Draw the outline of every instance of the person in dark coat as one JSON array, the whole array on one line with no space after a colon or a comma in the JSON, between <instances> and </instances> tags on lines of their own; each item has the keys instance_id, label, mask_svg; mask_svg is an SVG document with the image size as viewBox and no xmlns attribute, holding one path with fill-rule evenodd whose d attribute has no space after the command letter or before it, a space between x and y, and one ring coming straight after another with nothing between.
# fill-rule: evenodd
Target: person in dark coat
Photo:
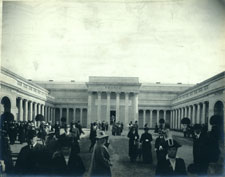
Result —
<instances>
[{"instance_id":1,"label":"person in dark coat","mask_svg":"<svg viewBox=\"0 0 225 177\"><path fill-rule=\"evenodd\" d=\"M152 139L152 135L148 132L149 128L147 127L145 127L144 130L145 131L141 136L140 142L142 143L142 152L143 162L146 163L152 163L152 148L151 143Z\"/></svg>"},{"instance_id":2,"label":"person in dark coat","mask_svg":"<svg viewBox=\"0 0 225 177\"><path fill-rule=\"evenodd\" d=\"M207 139L207 135L201 132L202 128L203 127L199 124L195 124L194 127L193 147L193 157L194 163L197 167L198 165L198 174L201 175L207 174L208 164L208 152Z\"/></svg>"},{"instance_id":3,"label":"person in dark coat","mask_svg":"<svg viewBox=\"0 0 225 177\"><path fill-rule=\"evenodd\" d=\"M9 144L9 140L7 134L7 133L4 129L3 131L0 127L0 174L7 173L7 174L11 174L13 171L13 165L11 149Z\"/></svg>"},{"instance_id":4,"label":"person in dark coat","mask_svg":"<svg viewBox=\"0 0 225 177\"><path fill-rule=\"evenodd\" d=\"M29 134L30 137L28 137L28 145L24 146L21 150L19 154L16 162L15 169L16 174L31 175L33 175L42 174L44 166L43 167L44 161L46 161L44 153L44 148L42 144L37 143L37 134L35 130L33 130L32 133Z\"/></svg>"},{"instance_id":5,"label":"person in dark coat","mask_svg":"<svg viewBox=\"0 0 225 177\"><path fill-rule=\"evenodd\" d=\"M166 146L167 152L166 159L158 162L157 164L156 171L156 176L187 176L185 163L183 159L181 158L176 157L177 151L180 146L181 148L181 146L176 140L172 139L168 139L166 142Z\"/></svg>"},{"instance_id":6,"label":"person in dark coat","mask_svg":"<svg viewBox=\"0 0 225 177\"><path fill-rule=\"evenodd\" d=\"M56 123L53 128L55 131L55 136L58 138L60 134L60 125L58 121L56 121Z\"/></svg>"},{"instance_id":7,"label":"person in dark coat","mask_svg":"<svg viewBox=\"0 0 225 177\"><path fill-rule=\"evenodd\" d=\"M89 152L91 152L96 142L97 130L97 126L96 122L95 122L91 124L91 127L89 139L91 140L91 144L89 148Z\"/></svg>"},{"instance_id":8,"label":"person in dark coat","mask_svg":"<svg viewBox=\"0 0 225 177\"><path fill-rule=\"evenodd\" d=\"M85 171L85 168L81 158L80 157L77 153L72 153L71 149L72 145L72 142L70 137L68 137L64 134L59 137L58 145L59 149L53 154L51 162L51 173L52 175L61 176L82 176Z\"/></svg>"},{"instance_id":9,"label":"person in dark coat","mask_svg":"<svg viewBox=\"0 0 225 177\"><path fill-rule=\"evenodd\" d=\"M25 131L25 126L23 122L21 122L18 128L19 137L18 138L20 142L20 144L24 143L25 142L25 138L26 132L25 133L26 129Z\"/></svg>"},{"instance_id":10,"label":"person in dark coat","mask_svg":"<svg viewBox=\"0 0 225 177\"><path fill-rule=\"evenodd\" d=\"M129 142L129 155L131 162L132 162L136 161L137 155L138 157L138 144L139 136L136 128L134 127L132 127L129 132L128 134Z\"/></svg>"},{"instance_id":11,"label":"person in dark coat","mask_svg":"<svg viewBox=\"0 0 225 177\"><path fill-rule=\"evenodd\" d=\"M164 132L162 131L159 132L159 137L156 138L155 145L155 149L157 157L157 162L164 160L165 160L167 152L166 149L166 141L164 136Z\"/></svg>"},{"instance_id":12,"label":"person in dark coat","mask_svg":"<svg viewBox=\"0 0 225 177\"><path fill-rule=\"evenodd\" d=\"M99 131L97 134L96 138L97 140L96 145L95 145L92 157L91 162L90 168L91 176L98 177L96 176L107 177L111 177L111 167L112 165L110 161L110 156L107 148L105 145L106 141L108 137L108 135L106 135L104 131Z\"/></svg>"}]
</instances>

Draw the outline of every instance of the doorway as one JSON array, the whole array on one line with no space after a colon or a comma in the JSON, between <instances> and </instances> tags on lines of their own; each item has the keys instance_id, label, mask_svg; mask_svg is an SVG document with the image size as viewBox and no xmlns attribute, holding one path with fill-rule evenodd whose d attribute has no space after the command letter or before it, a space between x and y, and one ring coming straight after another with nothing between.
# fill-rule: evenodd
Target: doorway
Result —
<instances>
[{"instance_id":1,"label":"doorway","mask_svg":"<svg viewBox=\"0 0 225 177\"><path fill-rule=\"evenodd\" d=\"M110 125L112 125L115 121L116 123L116 111L115 110L111 110L110 113Z\"/></svg>"}]
</instances>

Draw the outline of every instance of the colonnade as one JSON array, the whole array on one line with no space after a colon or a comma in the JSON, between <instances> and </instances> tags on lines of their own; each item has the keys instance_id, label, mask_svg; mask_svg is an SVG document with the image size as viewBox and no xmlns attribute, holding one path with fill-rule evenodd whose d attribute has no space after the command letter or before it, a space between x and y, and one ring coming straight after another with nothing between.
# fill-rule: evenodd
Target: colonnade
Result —
<instances>
[{"instance_id":1,"label":"colonnade","mask_svg":"<svg viewBox=\"0 0 225 177\"><path fill-rule=\"evenodd\" d=\"M36 115L38 114L42 114L47 122L52 122L52 121L54 118L55 108L52 106L50 106L40 103L30 100L19 97L17 99L17 104L18 112L17 121L31 121L35 120Z\"/></svg>"},{"instance_id":2,"label":"colonnade","mask_svg":"<svg viewBox=\"0 0 225 177\"><path fill-rule=\"evenodd\" d=\"M172 110L171 128L174 129L178 129L178 130L182 129L181 124L181 122L182 118L187 117L191 120L191 124L197 124L195 123L202 124L208 124L209 110L209 103L208 101L204 101L202 102L194 103L189 105L179 106L178 108L178 106L173 109Z\"/></svg>"},{"instance_id":3,"label":"colonnade","mask_svg":"<svg viewBox=\"0 0 225 177\"><path fill-rule=\"evenodd\" d=\"M111 100L111 95L112 93L116 94L115 105L116 116L116 120L119 121L121 120L120 116L121 102L121 95L122 93L125 94L124 107L125 115L125 119L124 124L128 123L129 109L129 105L130 95L132 95L132 114L134 115L133 120L137 120L138 118L138 94L134 92L95 92L89 91L88 94L88 120L90 121L94 121L92 116L93 104L92 106L93 98L93 94L96 93L97 93L97 121L101 121L101 111L102 105L106 104L106 121L110 122L110 118L111 104L112 98ZM103 103L102 94L104 93L107 95L106 98L106 102Z\"/></svg>"},{"instance_id":4,"label":"colonnade","mask_svg":"<svg viewBox=\"0 0 225 177\"><path fill-rule=\"evenodd\" d=\"M169 122L170 120L171 114L170 110L163 110L159 109L161 110L151 109L139 109L139 122L140 120L140 115L142 111L143 113L143 126L147 123L148 123L148 127L150 128L154 128L156 123L158 125L159 125L159 121L160 119L164 119L165 122ZM149 112L149 120L147 120L146 112ZM156 121L154 121L155 116L153 116L153 113L156 113ZM167 112L169 112L169 117L167 117ZM162 116L160 116L160 113L162 113Z\"/></svg>"},{"instance_id":5,"label":"colonnade","mask_svg":"<svg viewBox=\"0 0 225 177\"><path fill-rule=\"evenodd\" d=\"M87 112L87 108L85 107L74 108L70 107L56 107L58 108L54 108L59 111L59 112L60 113L55 116L59 118L60 119L56 120L60 122L62 120L58 120L61 119L63 117L67 118L66 119L66 123L69 124L72 122L70 121L77 122L75 121L80 121L83 126L87 126L85 122L86 121L87 123L87 116L84 116L84 113ZM72 116L69 115L71 109L72 111ZM65 115L63 115L63 110L65 110ZM79 115L79 116L76 113L78 109ZM79 119L77 118L79 117Z\"/></svg>"}]
</instances>

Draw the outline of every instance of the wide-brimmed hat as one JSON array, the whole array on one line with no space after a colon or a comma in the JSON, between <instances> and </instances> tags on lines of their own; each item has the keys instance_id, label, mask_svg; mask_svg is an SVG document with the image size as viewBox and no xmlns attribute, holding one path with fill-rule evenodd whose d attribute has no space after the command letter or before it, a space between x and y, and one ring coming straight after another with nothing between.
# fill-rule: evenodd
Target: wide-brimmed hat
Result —
<instances>
[{"instance_id":1,"label":"wide-brimmed hat","mask_svg":"<svg viewBox=\"0 0 225 177\"><path fill-rule=\"evenodd\" d=\"M178 148L182 146L175 140L171 138L170 137L167 141L166 139L166 143L165 146L167 150L170 148L174 148L172 147Z\"/></svg>"},{"instance_id":2,"label":"wide-brimmed hat","mask_svg":"<svg viewBox=\"0 0 225 177\"><path fill-rule=\"evenodd\" d=\"M96 139L100 139L108 137L107 133L106 135L104 131L98 131L97 134Z\"/></svg>"}]
</instances>

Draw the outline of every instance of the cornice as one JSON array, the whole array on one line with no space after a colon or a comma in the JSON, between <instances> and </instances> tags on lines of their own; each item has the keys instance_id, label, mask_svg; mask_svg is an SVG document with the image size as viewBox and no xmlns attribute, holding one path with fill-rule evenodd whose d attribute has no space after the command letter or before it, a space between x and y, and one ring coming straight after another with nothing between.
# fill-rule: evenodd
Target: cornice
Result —
<instances>
[{"instance_id":1,"label":"cornice","mask_svg":"<svg viewBox=\"0 0 225 177\"><path fill-rule=\"evenodd\" d=\"M191 98L180 101L179 101L176 103L172 103L171 106L176 106L182 104L187 104L188 102L195 101L195 100L203 98L213 94L214 93L221 91L224 91L225 90L225 86L222 86L222 87L215 89L209 91L197 96L195 96Z\"/></svg>"}]
</instances>

